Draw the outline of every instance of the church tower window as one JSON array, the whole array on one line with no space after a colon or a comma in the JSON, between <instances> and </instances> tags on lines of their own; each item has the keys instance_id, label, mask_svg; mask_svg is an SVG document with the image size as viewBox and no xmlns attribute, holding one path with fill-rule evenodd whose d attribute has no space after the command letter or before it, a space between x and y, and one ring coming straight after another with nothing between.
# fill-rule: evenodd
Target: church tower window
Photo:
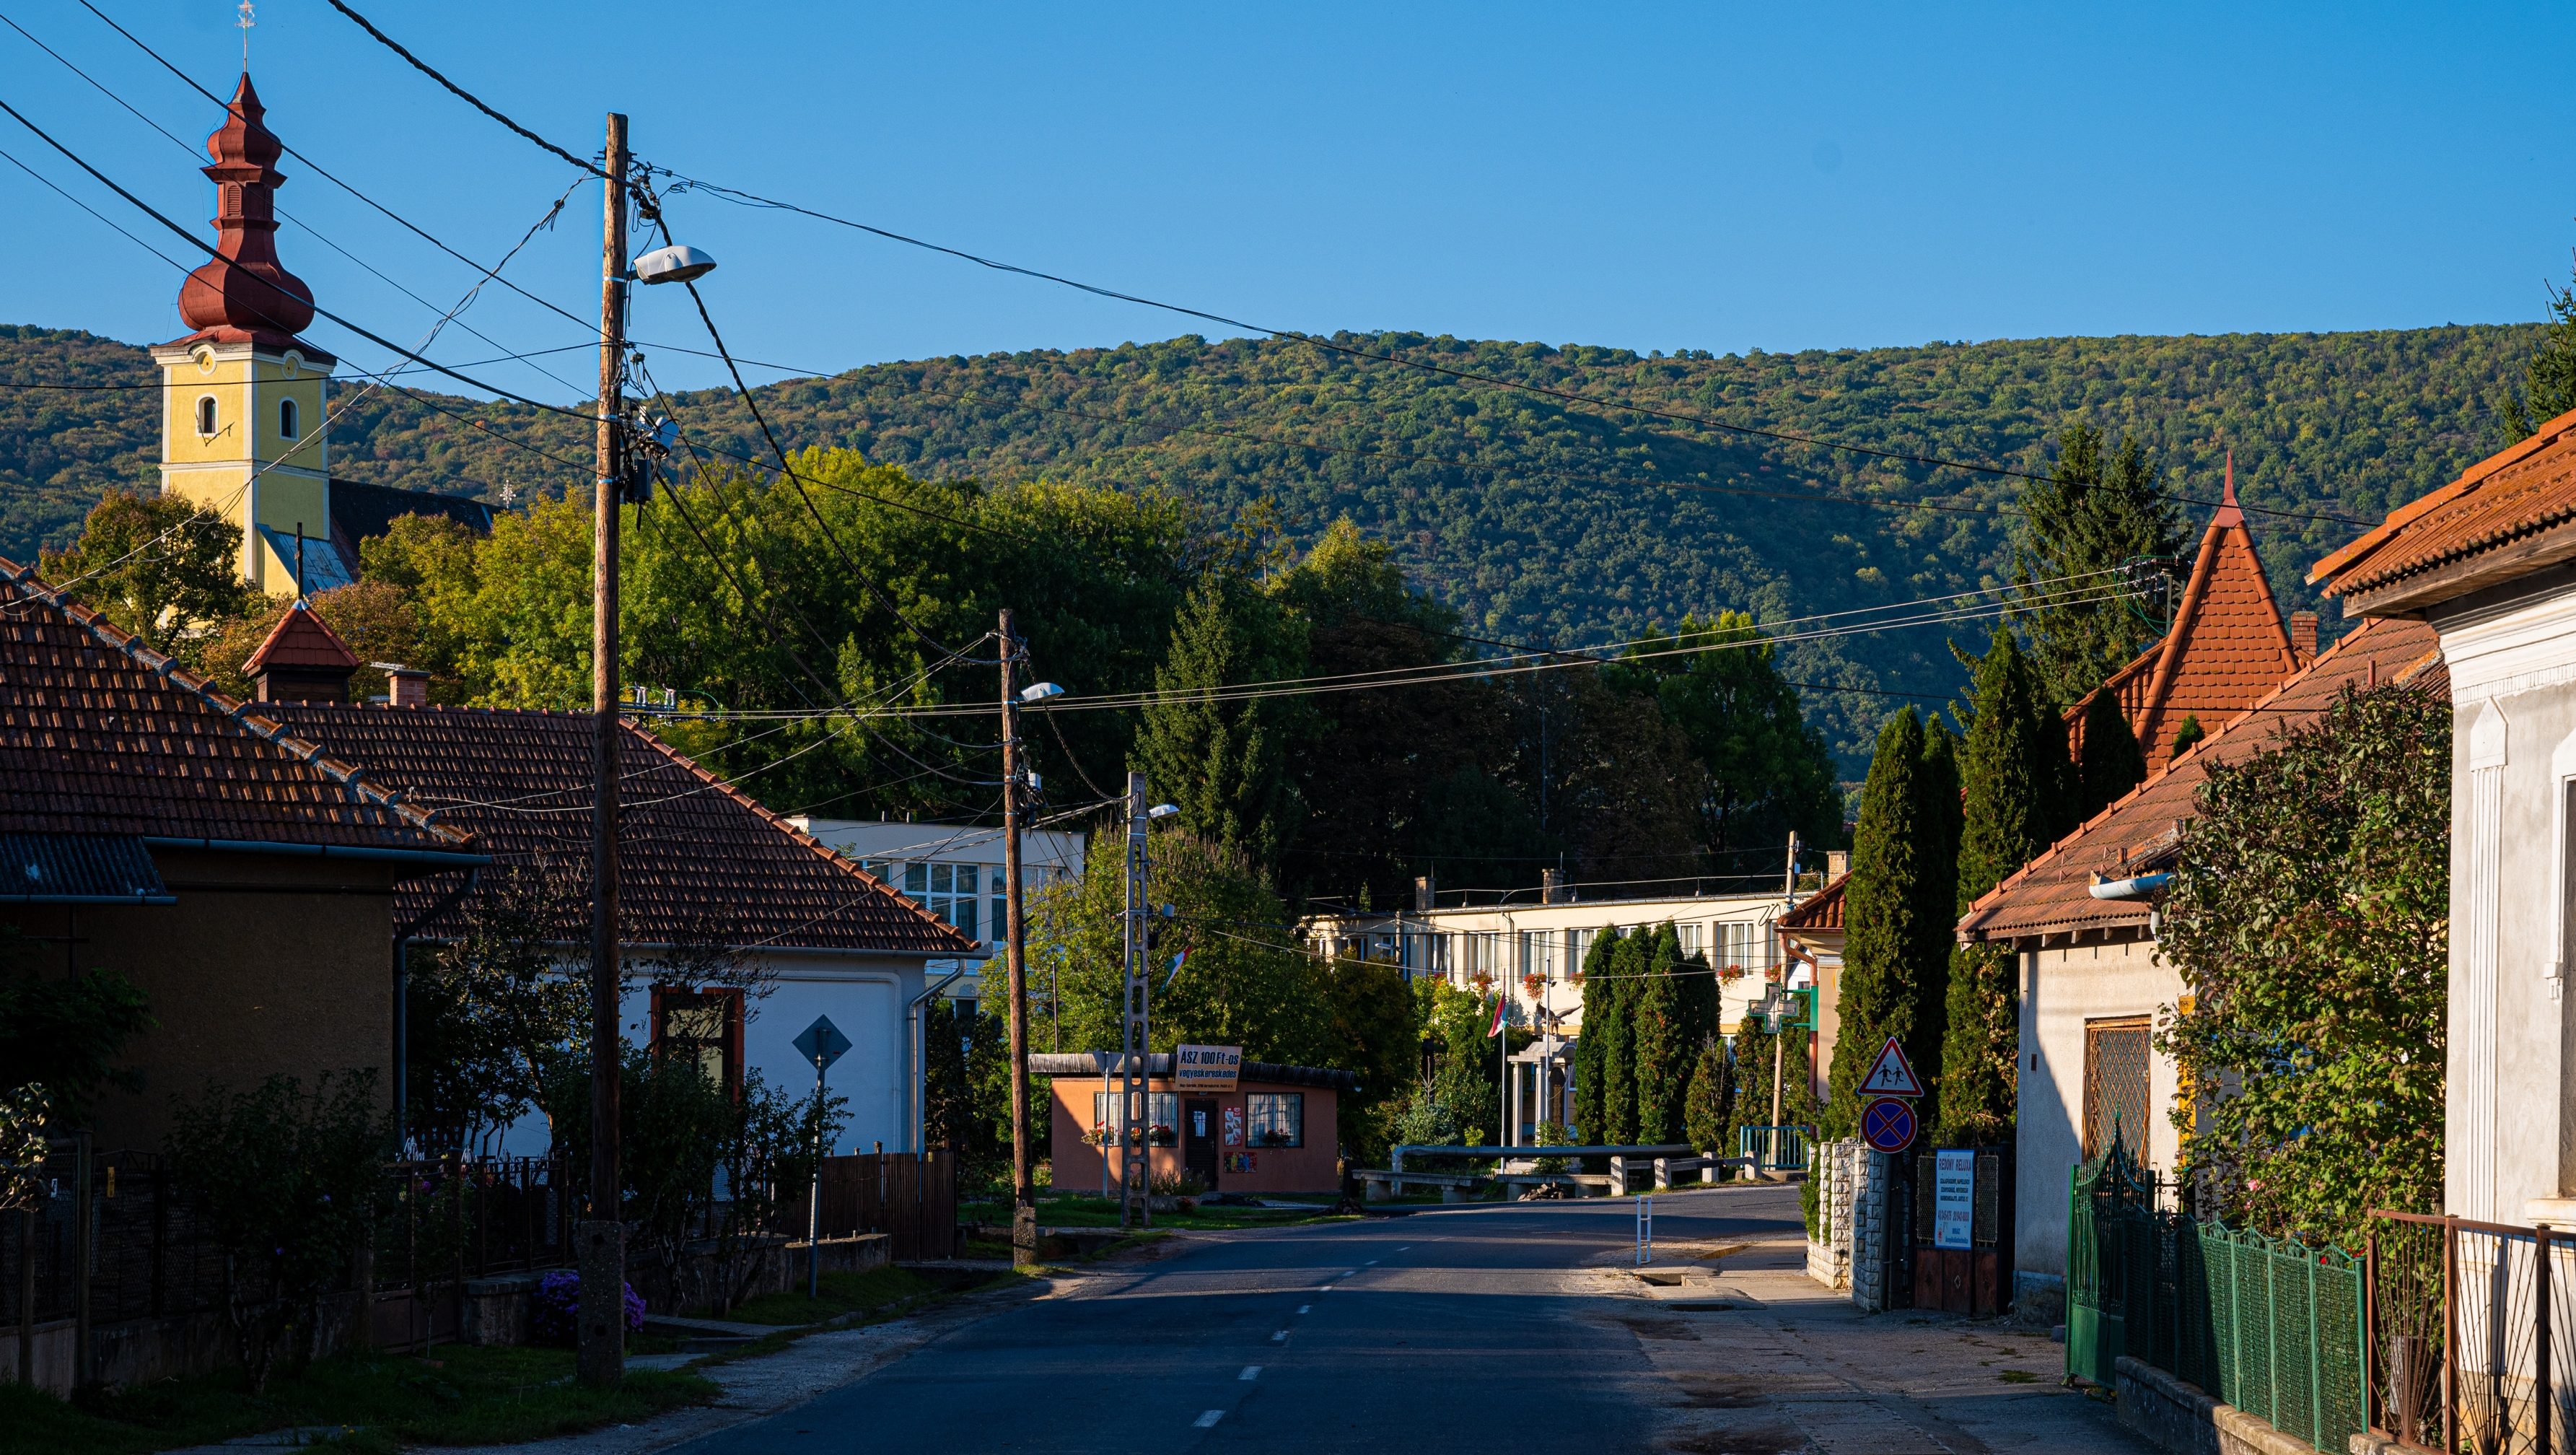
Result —
<instances>
[{"instance_id":1,"label":"church tower window","mask_svg":"<svg viewBox=\"0 0 2576 1455\"><path fill-rule=\"evenodd\" d=\"M279 432L282 437L291 440L296 438L300 433L297 401L292 398L281 399L279 406Z\"/></svg>"},{"instance_id":2,"label":"church tower window","mask_svg":"<svg viewBox=\"0 0 2576 1455\"><path fill-rule=\"evenodd\" d=\"M217 418L217 402L213 396L203 396L197 402L196 410L197 420L197 432L202 436L212 437L216 432Z\"/></svg>"}]
</instances>

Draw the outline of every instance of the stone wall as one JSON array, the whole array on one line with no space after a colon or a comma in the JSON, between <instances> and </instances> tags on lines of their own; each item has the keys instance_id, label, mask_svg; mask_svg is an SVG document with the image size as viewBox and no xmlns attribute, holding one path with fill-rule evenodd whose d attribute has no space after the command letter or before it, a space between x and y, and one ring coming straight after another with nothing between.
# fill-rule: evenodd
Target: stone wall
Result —
<instances>
[{"instance_id":1,"label":"stone wall","mask_svg":"<svg viewBox=\"0 0 2576 1455\"><path fill-rule=\"evenodd\" d=\"M1867 1311L1880 1311L1890 1306L1886 1276L1887 1266L1888 1196L1894 1181L1890 1155L1862 1148L1855 1157L1850 1219L1852 1241L1850 1286L1852 1302Z\"/></svg>"},{"instance_id":2,"label":"stone wall","mask_svg":"<svg viewBox=\"0 0 2576 1455\"><path fill-rule=\"evenodd\" d=\"M1853 1194L1858 1175L1857 1164L1866 1151L1858 1141L1846 1140L1823 1144L1818 1150L1817 1161L1819 1227L1817 1235L1807 1242L1807 1271L1810 1278L1829 1289L1849 1288L1852 1264L1852 1226Z\"/></svg>"},{"instance_id":3,"label":"stone wall","mask_svg":"<svg viewBox=\"0 0 2576 1455\"><path fill-rule=\"evenodd\" d=\"M2196 1386L2132 1357L2122 1356L2116 1365L2118 1419L2126 1426L2173 1455L2315 1455L2313 1446L2234 1406L2220 1402Z\"/></svg>"}]
</instances>

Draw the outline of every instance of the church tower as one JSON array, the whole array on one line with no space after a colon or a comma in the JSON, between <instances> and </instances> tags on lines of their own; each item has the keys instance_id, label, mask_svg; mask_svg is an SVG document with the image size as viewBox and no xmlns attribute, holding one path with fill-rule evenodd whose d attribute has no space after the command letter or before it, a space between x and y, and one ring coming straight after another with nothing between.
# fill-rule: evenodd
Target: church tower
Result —
<instances>
[{"instance_id":1,"label":"church tower","mask_svg":"<svg viewBox=\"0 0 2576 1455\"><path fill-rule=\"evenodd\" d=\"M274 190L285 178L274 168L283 146L264 125L264 109L245 73L221 127L206 142L214 163L202 170L217 186L217 254L187 277L178 300L183 321L196 332L150 351L164 375L161 488L210 510L242 530L241 574L248 583L273 596L295 593L300 556L303 586L313 591L348 580L347 568L332 547L325 390L336 358L296 337L315 315L310 289L281 265L275 248Z\"/></svg>"}]
</instances>

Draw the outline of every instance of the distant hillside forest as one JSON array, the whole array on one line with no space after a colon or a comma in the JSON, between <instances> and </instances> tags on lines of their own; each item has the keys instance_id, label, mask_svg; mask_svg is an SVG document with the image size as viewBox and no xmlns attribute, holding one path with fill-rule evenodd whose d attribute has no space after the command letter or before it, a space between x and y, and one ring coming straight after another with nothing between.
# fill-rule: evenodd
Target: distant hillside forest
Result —
<instances>
[{"instance_id":1,"label":"distant hillside forest","mask_svg":"<svg viewBox=\"0 0 2576 1455\"><path fill-rule=\"evenodd\" d=\"M1211 529L1262 528L1307 545L1339 517L1394 545L1409 575L1498 641L1588 645L1736 607L1771 622L1978 589L2007 572L2017 481L1790 443L1620 409L1571 404L1288 342L1181 338L1150 344L901 362L762 387L761 406L786 447L841 446L929 478L1048 479L1166 490L1202 504ZM2077 421L2142 438L2171 492L2214 503L2228 450L2248 507L2371 521L2500 445L2500 408L2542 335L2539 324L2326 334L2060 339L1719 357L1388 334L1336 336L1370 350L1613 401L1885 450L2046 470L2056 433ZM149 480L157 453L154 372L140 349L83 333L0 326L0 554L28 562L39 545L64 545L105 485ZM351 407L333 430L335 474L485 498L560 492L587 479L578 462L589 456L585 424L520 406L377 390ZM1847 772L1864 761L1877 722L1906 694L1948 696L1965 678L1945 641L1982 642L1984 627L1969 623L1794 641L1782 661ZM2299 580L2310 560L2357 533L2353 523L2257 514L2251 520L2275 589L2288 605L2311 604ZM765 448L738 400L714 390L674 396L675 415L708 450L759 459ZM2183 506L2191 533L2209 506Z\"/></svg>"}]
</instances>

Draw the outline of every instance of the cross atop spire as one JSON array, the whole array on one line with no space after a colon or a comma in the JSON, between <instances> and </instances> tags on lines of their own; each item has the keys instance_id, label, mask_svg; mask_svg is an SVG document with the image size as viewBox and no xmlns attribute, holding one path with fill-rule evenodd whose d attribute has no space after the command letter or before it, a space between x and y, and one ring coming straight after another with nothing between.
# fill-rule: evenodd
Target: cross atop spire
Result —
<instances>
[{"instance_id":1,"label":"cross atop spire","mask_svg":"<svg viewBox=\"0 0 2576 1455\"><path fill-rule=\"evenodd\" d=\"M248 71L249 32L256 24L252 0L240 0L238 25L242 33L242 67L246 76Z\"/></svg>"}]
</instances>

